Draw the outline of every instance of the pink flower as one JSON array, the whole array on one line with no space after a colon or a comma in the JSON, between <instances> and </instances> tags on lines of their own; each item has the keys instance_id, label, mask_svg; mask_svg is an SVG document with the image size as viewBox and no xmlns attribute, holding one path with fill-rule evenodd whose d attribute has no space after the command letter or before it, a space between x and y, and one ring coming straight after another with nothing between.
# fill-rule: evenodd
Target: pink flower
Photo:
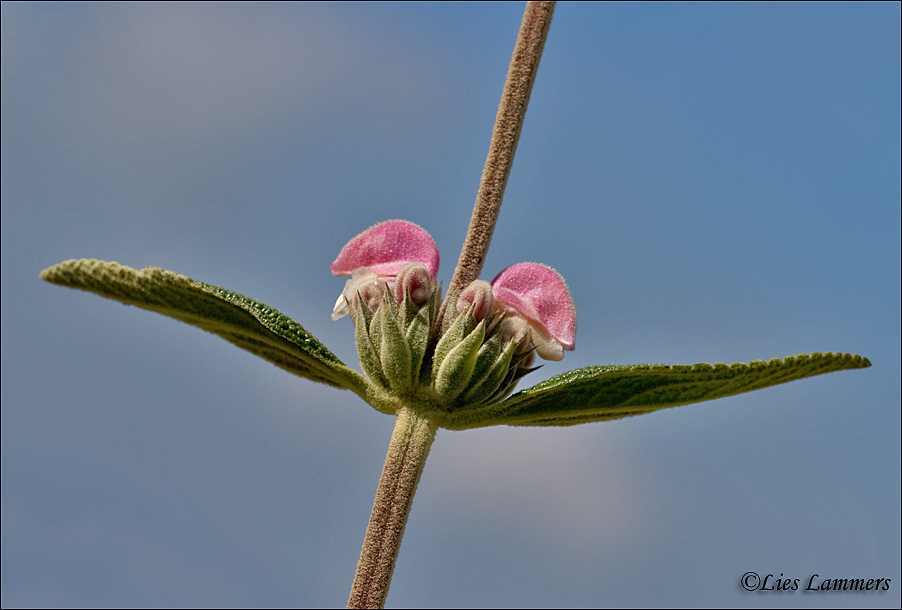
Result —
<instances>
[{"instance_id":1,"label":"pink flower","mask_svg":"<svg viewBox=\"0 0 902 610\"><path fill-rule=\"evenodd\" d=\"M574 350L577 318L573 301L564 279L552 268L536 263L520 263L504 270L490 283L478 279L460 292L457 301L458 313L470 312L478 320L486 319L493 312L502 311L506 314L502 324L506 339L521 343L518 352L534 349L537 355L548 360L562 360L565 351ZM330 267L334 275L351 276L335 305L332 318L336 320L349 313L358 296L374 311L381 303L387 285L399 303L408 295L420 307L431 297L439 265L439 253L430 235L420 227L407 221L392 220L371 227L348 242Z\"/></svg>"},{"instance_id":2,"label":"pink flower","mask_svg":"<svg viewBox=\"0 0 902 610\"><path fill-rule=\"evenodd\" d=\"M564 351L572 351L575 347L575 335L577 320L576 310L569 290L562 276L550 267L535 263L520 263L504 269L491 283L495 310L502 310L512 316L524 318L529 327L531 341L540 357L547 360L562 360Z\"/></svg>"},{"instance_id":3,"label":"pink flower","mask_svg":"<svg viewBox=\"0 0 902 610\"><path fill-rule=\"evenodd\" d=\"M439 252L431 236L419 226L404 220L391 220L373 226L359 234L346 244L330 267L331 272L338 276L351 276L336 303L331 317L336 320L348 314L350 305L359 294L371 308L375 308L382 299L385 284L394 289L396 298L401 302L406 288L415 301L428 300L439 266ZM401 282L395 282L399 275L403 277Z\"/></svg>"}]
</instances>

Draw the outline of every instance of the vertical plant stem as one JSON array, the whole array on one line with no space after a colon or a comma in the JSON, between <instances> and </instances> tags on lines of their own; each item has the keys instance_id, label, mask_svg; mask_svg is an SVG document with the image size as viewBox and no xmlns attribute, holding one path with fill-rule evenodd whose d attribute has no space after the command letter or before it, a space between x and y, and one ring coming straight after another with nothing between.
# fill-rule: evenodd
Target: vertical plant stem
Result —
<instances>
[{"instance_id":1,"label":"vertical plant stem","mask_svg":"<svg viewBox=\"0 0 902 610\"><path fill-rule=\"evenodd\" d=\"M347 608L383 608L415 491L438 426L407 408L401 408L398 413L379 484Z\"/></svg>"},{"instance_id":2,"label":"vertical plant stem","mask_svg":"<svg viewBox=\"0 0 902 610\"><path fill-rule=\"evenodd\" d=\"M530 1L527 5L510 64L469 229L447 293L453 294L477 279L482 269L497 219L520 135L529 99L556 2ZM371 515L347 608L380 608L384 605L415 491L438 426L408 408L401 408L398 413ZM446 297L435 329L440 327L447 301Z\"/></svg>"},{"instance_id":3,"label":"vertical plant stem","mask_svg":"<svg viewBox=\"0 0 902 610\"><path fill-rule=\"evenodd\" d=\"M552 18L555 2L547 1L529 1L526 7L502 94L488 153L467 235L447 293L451 295L467 286L480 275L494 230L520 135L529 99Z\"/></svg>"}]
</instances>

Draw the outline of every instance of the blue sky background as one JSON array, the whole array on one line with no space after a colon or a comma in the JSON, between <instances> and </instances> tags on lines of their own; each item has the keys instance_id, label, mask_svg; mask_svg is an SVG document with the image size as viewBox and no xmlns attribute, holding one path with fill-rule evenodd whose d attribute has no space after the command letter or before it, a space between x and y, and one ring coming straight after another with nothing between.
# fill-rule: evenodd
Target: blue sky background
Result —
<instances>
[{"instance_id":1,"label":"blue sky background","mask_svg":"<svg viewBox=\"0 0 902 610\"><path fill-rule=\"evenodd\" d=\"M514 4L2 4L2 606L344 606L393 423L350 394L296 378L202 331L161 316L40 282L39 270L66 259L88 257L162 267L257 298L289 314L356 368L352 323L328 318L343 283L327 267L347 240L377 221L403 217L430 230L444 256L439 278L449 280L469 218L523 5ZM900 4L559 4L555 15L484 277L522 260L549 263L567 279L580 312L576 351L527 378L526 386L573 368L597 364L738 362L819 350L867 355L873 368L823 376L749 394L622 421L563 429L507 428L438 433L414 505L388 599L389 607L573 606L900 606ZM747 571L797 578L889 578L891 589L880 593L744 592L738 580Z\"/></svg>"}]
</instances>

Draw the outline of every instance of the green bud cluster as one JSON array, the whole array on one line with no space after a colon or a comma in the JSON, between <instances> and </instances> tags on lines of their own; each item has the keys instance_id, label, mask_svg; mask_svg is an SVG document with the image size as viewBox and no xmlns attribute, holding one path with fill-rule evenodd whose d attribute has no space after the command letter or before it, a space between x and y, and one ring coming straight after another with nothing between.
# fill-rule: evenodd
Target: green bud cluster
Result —
<instances>
[{"instance_id":1,"label":"green bud cluster","mask_svg":"<svg viewBox=\"0 0 902 610\"><path fill-rule=\"evenodd\" d=\"M431 384L436 394L449 409L474 408L499 402L512 392L518 380L524 375L534 370L526 367L530 359L531 350L523 353L521 347L526 338L506 340L501 323L506 314L499 312L479 321L474 315L475 303L468 312L461 313L445 324L445 328L435 348L431 373Z\"/></svg>"},{"instance_id":2,"label":"green bud cluster","mask_svg":"<svg viewBox=\"0 0 902 610\"><path fill-rule=\"evenodd\" d=\"M371 309L362 298L357 299L350 311L355 327L355 340L362 371L367 379L381 388L393 391L397 394L409 394L418 386L431 331L437 312L436 302L437 292L434 288L426 305L418 306L406 291L400 304L387 286L385 286L383 299L375 309Z\"/></svg>"},{"instance_id":3,"label":"green bud cluster","mask_svg":"<svg viewBox=\"0 0 902 610\"><path fill-rule=\"evenodd\" d=\"M475 303L468 312L457 313L452 300L437 340L433 338L432 329L436 322L440 290L433 288L432 295L424 305L417 305L407 292L400 304L390 288L386 285L381 303L371 309L363 298L356 299L350 310L355 326L355 338L362 371L369 382L380 393L387 391L405 403L447 411L476 408L497 403L509 395L521 377L535 369L528 368L533 353L525 336L512 338L503 332L504 312L497 312L479 321L475 315Z\"/></svg>"}]
</instances>

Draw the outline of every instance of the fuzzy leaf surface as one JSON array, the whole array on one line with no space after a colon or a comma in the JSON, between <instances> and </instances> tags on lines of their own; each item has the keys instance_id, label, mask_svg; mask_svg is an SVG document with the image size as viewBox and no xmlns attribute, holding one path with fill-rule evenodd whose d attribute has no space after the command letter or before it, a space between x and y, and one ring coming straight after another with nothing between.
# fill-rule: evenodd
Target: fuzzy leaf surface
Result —
<instances>
[{"instance_id":1,"label":"fuzzy leaf surface","mask_svg":"<svg viewBox=\"0 0 902 610\"><path fill-rule=\"evenodd\" d=\"M269 306L226 289L197 281L171 271L149 266L139 271L116 263L89 259L66 261L42 271L41 278L51 283L96 293L102 296L172 317L217 335L295 375L343 389L349 389L363 397L365 393L363 377L342 362L298 323Z\"/></svg>"},{"instance_id":2,"label":"fuzzy leaf surface","mask_svg":"<svg viewBox=\"0 0 902 610\"><path fill-rule=\"evenodd\" d=\"M748 363L679 365L613 365L582 368L562 374L516 394L499 404L489 408L453 413L440 425L452 429L465 429L496 425L531 426L565 426L637 416L663 409L730 396L829 372L870 367L870 362L861 356L828 352L796 355L768 361L759 360Z\"/></svg>"}]
</instances>

